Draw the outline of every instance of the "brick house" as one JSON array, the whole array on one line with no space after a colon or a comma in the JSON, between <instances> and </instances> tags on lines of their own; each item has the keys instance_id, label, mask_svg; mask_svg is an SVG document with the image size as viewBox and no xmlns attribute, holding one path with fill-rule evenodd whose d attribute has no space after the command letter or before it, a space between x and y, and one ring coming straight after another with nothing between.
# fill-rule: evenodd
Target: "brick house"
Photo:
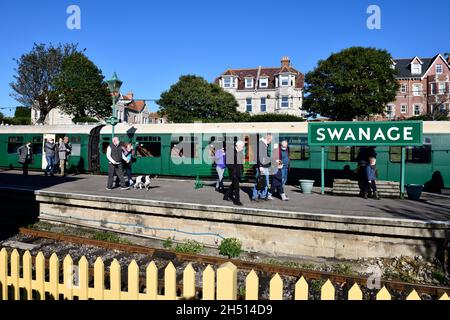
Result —
<instances>
[{"instance_id":1,"label":"brick house","mask_svg":"<svg viewBox=\"0 0 450 320\"><path fill-rule=\"evenodd\" d=\"M395 101L387 105L385 115L387 119L402 119L433 112L437 108L444 108L450 111L450 68L449 63L440 53L432 58L423 58L415 57L411 59L397 59L393 60L393 67L398 70L397 78L400 85Z\"/></svg>"},{"instance_id":2,"label":"brick house","mask_svg":"<svg viewBox=\"0 0 450 320\"><path fill-rule=\"evenodd\" d=\"M289 57L282 57L280 67L262 67L246 69L229 69L215 79L215 83L228 92L234 95L239 105L237 111L244 112L248 112L252 114L271 113L283 113L301 116L307 114L302 109L304 81L304 75L300 72L292 67Z\"/></svg>"}]
</instances>

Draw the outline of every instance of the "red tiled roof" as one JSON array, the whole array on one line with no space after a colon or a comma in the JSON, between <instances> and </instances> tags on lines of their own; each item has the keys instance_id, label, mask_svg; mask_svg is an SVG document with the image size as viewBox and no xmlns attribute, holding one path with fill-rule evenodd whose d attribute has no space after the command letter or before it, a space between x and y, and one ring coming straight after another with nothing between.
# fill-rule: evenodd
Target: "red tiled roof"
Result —
<instances>
[{"instance_id":1,"label":"red tiled roof","mask_svg":"<svg viewBox=\"0 0 450 320\"><path fill-rule=\"evenodd\" d=\"M135 100L126 106L126 108L132 111L140 113L141 112L145 109L146 104L144 100Z\"/></svg>"}]
</instances>

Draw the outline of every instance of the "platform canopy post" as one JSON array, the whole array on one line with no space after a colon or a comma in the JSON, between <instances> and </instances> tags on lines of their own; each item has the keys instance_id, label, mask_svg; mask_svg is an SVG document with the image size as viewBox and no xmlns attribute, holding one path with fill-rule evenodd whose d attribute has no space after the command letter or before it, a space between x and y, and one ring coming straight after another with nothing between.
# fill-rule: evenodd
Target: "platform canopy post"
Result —
<instances>
[{"instance_id":1,"label":"platform canopy post","mask_svg":"<svg viewBox=\"0 0 450 320\"><path fill-rule=\"evenodd\" d=\"M400 186L400 198L403 199L404 199L405 178L405 148L403 145L401 148L401 167Z\"/></svg>"},{"instance_id":2,"label":"platform canopy post","mask_svg":"<svg viewBox=\"0 0 450 320\"><path fill-rule=\"evenodd\" d=\"M325 157L324 146L321 146L321 193L322 195L325 194L325 172L324 168L325 164Z\"/></svg>"}]
</instances>

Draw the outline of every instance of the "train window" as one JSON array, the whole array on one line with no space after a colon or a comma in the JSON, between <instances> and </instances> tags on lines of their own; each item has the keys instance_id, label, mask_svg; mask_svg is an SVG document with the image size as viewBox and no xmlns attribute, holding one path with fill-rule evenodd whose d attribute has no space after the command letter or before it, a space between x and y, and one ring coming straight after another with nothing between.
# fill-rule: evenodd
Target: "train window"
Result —
<instances>
[{"instance_id":1,"label":"train window","mask_svg":"<svg viewBox=\"0 0 450 320\"><path fill-rule=\"evenodd\" d=\"M38 136L37 138L36 136L32 138L32 140L33 146L32 144L33 150L33 154L38 155L38 154L42 154L42 150L43 138L42 136Z\"/></svg>"},{"instance_id":2,"label":"train window","mask_svg":"<svg viewBox=\"0 0 450 320\"><path fill-rule=\"evenodd\" d=\"M108 147L110 143L108 142L103 142L102 145L102 153L105 154L106 154L107 150Z\"/></svg>"},{"instance_id":3,"label":"train window","mask_svg":"<svg viewBox=\"0 0 450 320\"><path fill-rule=\"evenodd\" d=\"M424 144L423 146L415 147L406 147L405 154L405 161L412 163L431 163L431 155L432 151L431 148L431 144ZM401 147L390 147L390 162L401 162Z\"/></svg>"},{"instance_id":4,"label":"train window","mask_svg":"<svg viewBox=\"0 0 450 320\"><path fill-rule=\"evenodd\" d=\"M307 137L293 136L280 136L279 142L280 141L281 146L281 142L285 140L288 142L289 150L289 156L290 160L308 160L310 156L310 150L309 146L307 142Z\"/></svg>"},{"instance_id":5,"label":"train window","mask_svg":"<svg viewBox=\"0 0 450 320\"><path fill-rule=\"evenodd\" d=\"M172 158L182 157L191 158L196 158L198 155L198 137L192 136L179 136L178 139L173 138L171 144L171 149L170 153Z\"/></svg>"},{"instance_id":6,"label":"train window","mask_svg":"<svg viewBox=\"0 0 450 320\"><path fill-rule=\"evenodd\" d=\"M136 149L136 153L137 157L160 157L161 155L161 143L159 142L142 142L137 145Z\"/></svg>"},{"instance_id":7,"label":"train window","mask_svg":"<svg viewBox=\"0 0 450 320\"><path fill-rule=\"evenodd\" d=\"M140 136L136 138L136 141L140 142L144 142L145 140L145 142L149 141L154 142L159 142L161 141L161 137L157 136Z\"/></svg>"},{"instance_id":8,"label":"train window","mask_svg":"<svg viewBox=\"0 0 450 320\"><path fill-rule=\"evenodd\" d=\"M331 161L342 161L353 162L357 162L357 158L359 150L359 147L339 146L335 146L337 147L328 147L328 159Z\"/></svg>"},{"instance_id":9,"label":"train window","mask_svg":"<svg viewBox=\"0 0 450 320\"><path fill-rule=\"evenodd\" d=\"M81 136L74 136L70 137L70 143L75 144L81 144Z\"/></svg>"},{"instance_id":10,"label":"train window","mask_svg":"<svg viewBox=\"0 0 450 320\"><path fill-rule=\"evenodd\" d=\"M24 141L22 136L12 136L8 138L8 153L11 154L16 154L19 147L23 145Z\"/></svg>"}]
</instances>

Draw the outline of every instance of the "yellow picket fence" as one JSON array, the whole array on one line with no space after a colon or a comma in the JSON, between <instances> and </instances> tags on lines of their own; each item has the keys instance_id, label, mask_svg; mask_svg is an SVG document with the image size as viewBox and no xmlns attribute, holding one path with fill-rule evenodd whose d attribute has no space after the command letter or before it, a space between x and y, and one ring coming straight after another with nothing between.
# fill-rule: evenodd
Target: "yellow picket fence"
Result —
<instances>
[{"instance_id":1,"label":"yellow picket fence","mask_svg":"<svg viewBox=\"0 0 450 320\"><path fill-rule=\"evenodd\" d=\"M0 252L0 273L1 299L6 300L10 294L15 300L24 299L46 299L48 295L57 299L75 299L85 300L89 299L108 300L163 300L192 299L197 298L196 273L191 263L184 269L182 283L183 291L177 295L177 284L176 269L170 261L164 271L164 291L162 295L158 291L158 269L153 261L146 268L145 290L140 287L140 278L139 267L134 259L128 266L127 290L123 292L122 285L121 266L117 260L113 260L109 269L109 288L105 288L105 267L102 259L98 257L93 266L93 286L90 286L90 270L88 260L83 256L75 267L72 259L69 254L63 259L62 268L62 279L60 279L60 261L56 254L51 255L46 269L46 260L42 252L39 252L34 261L29 251L25 252L21 258L17 250L13 250L10 256L4 247ZM209 264L202 273L202 300L234 300L238 298L237 267L229 262L220 266L216 272ZM246 277L245 286L245 300L259 300L259 278L253 269ZM269 286L269 299L274 300L283 300L283 279L277 274L272 277ZM294 300L308 300L309 287L305 278L301 277L295 284ZM321 300L335 300L335 288L329 279L321 288ZM359 286L355 283L348 292L348 300L363 300L363 295ZM384 286L376 296L377 300L391 300L391 295ZM408 295L407 300L420 300L418 293L414 290ZM448 294L444 293L439 300L449 300ZM33 265L34 264L35 276L33 277Z\"/></svg>"}]
</instances>

